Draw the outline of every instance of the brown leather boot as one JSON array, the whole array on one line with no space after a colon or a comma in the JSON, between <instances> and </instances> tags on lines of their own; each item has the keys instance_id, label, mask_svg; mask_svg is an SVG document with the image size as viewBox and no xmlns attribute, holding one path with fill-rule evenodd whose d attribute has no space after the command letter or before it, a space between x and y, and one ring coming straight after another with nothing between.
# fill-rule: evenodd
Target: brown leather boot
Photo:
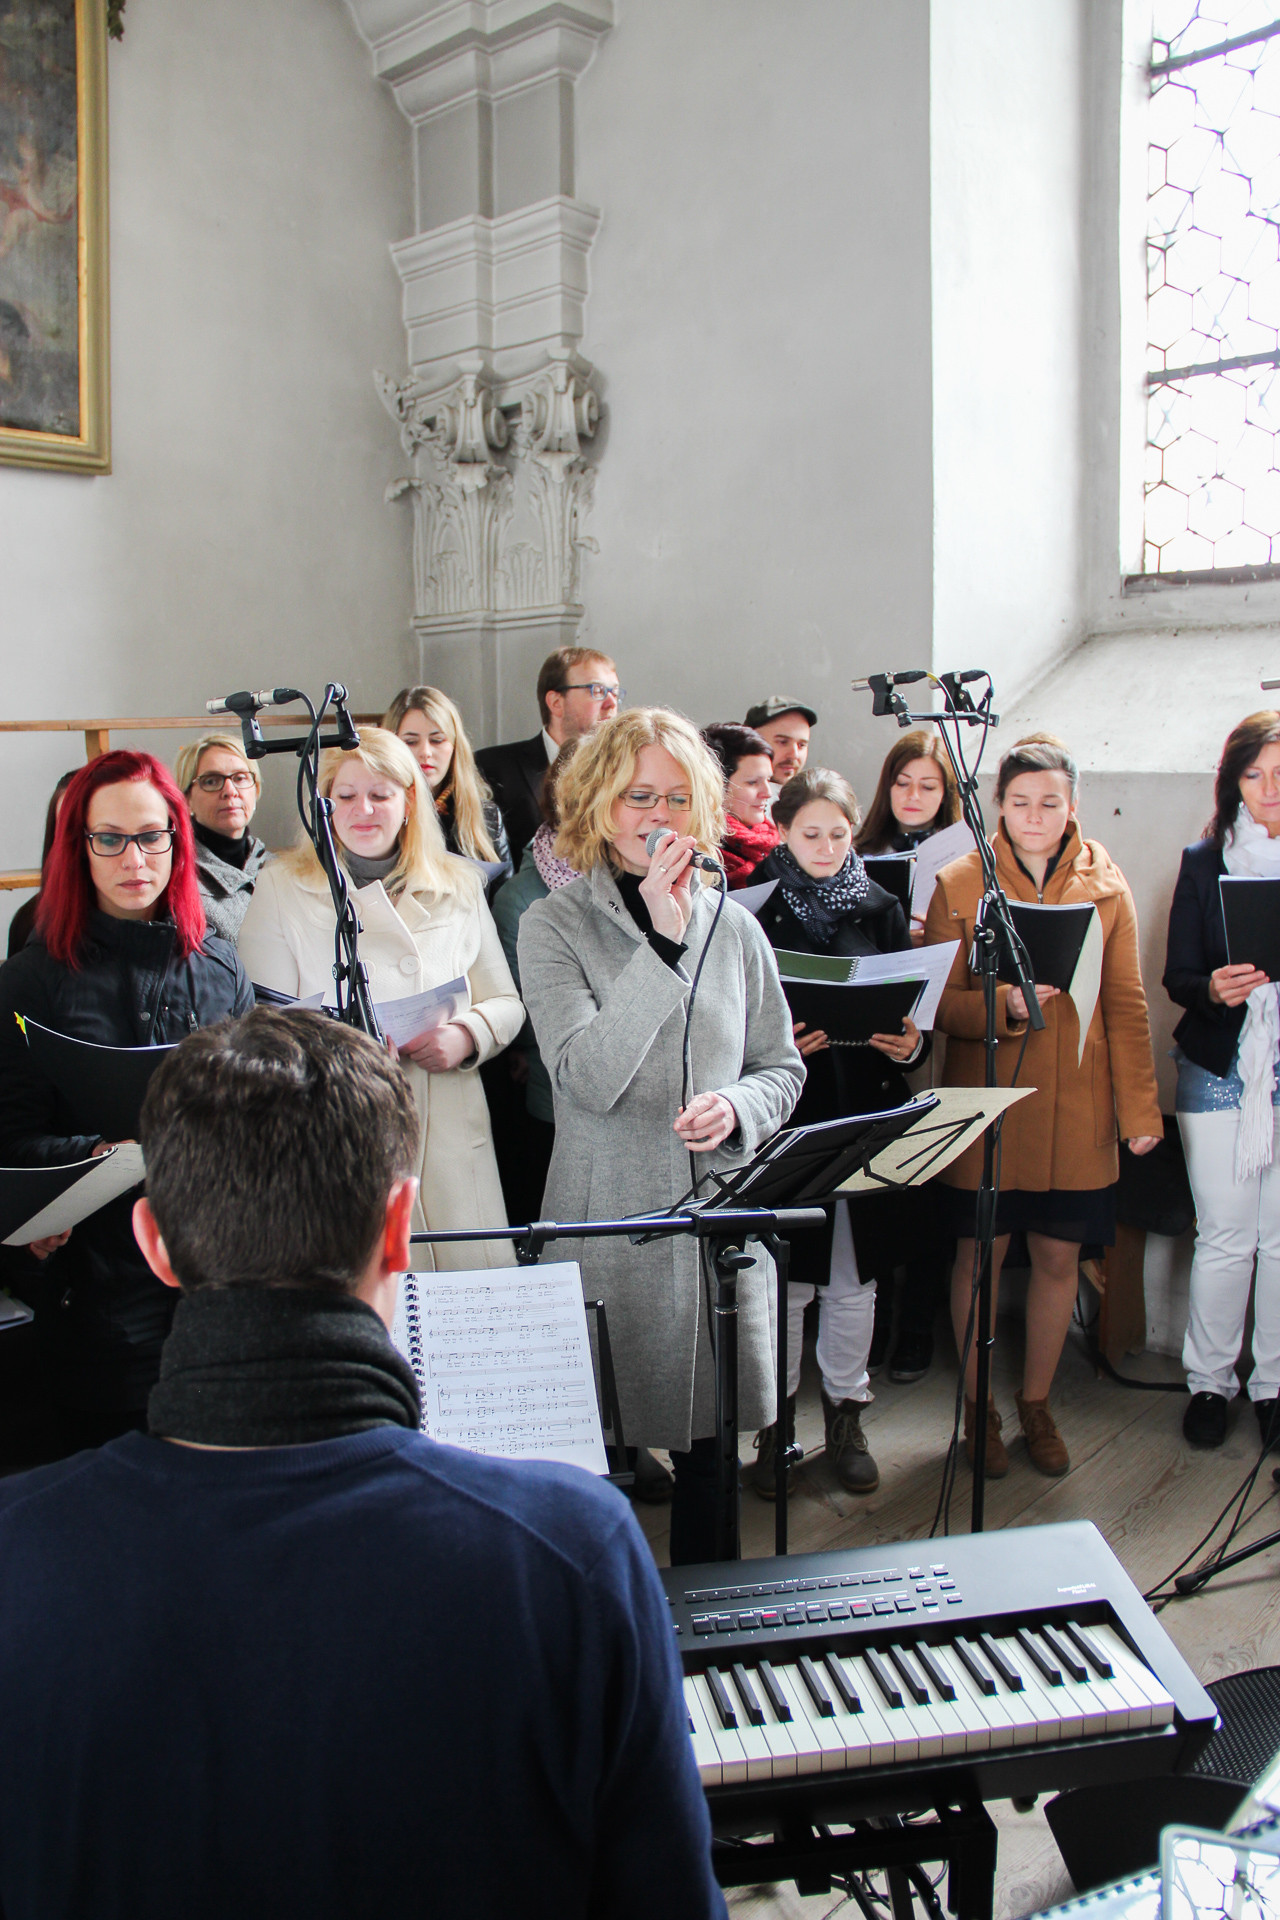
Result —
<instances>
[{"instance_id":1,"label":"brown leather boot","mask_svg":"<svg viewBox=\"0 0 1280 1920\"><path fill-rule=\"evenodd\" d=\"M995 1407L993 1396L989 1396L986 1428L985 1475L988 1480L1006 1477L1009 1469L1009 1458L1001 1437L1002 1419ZM975 1455L974 1434L976 1423L976 1402L965 1396L964 1439L966 1457L972 1467Z\"/></svg>"},{"instance_id":2,"label":"brown leather boot","mask_svg":"<svg viewBox=\"0 0 1280 1920\"><path fill-rule=\"evenodd\" d=\"M1070 1465L1068 1450L1049 1411L1048 1400L1029 1401L1019 1392L1014 1395L1031 1463L1041 1472L1051 1477L1061 1477L1068 1472Z\"/></svg>"}]
</instances>

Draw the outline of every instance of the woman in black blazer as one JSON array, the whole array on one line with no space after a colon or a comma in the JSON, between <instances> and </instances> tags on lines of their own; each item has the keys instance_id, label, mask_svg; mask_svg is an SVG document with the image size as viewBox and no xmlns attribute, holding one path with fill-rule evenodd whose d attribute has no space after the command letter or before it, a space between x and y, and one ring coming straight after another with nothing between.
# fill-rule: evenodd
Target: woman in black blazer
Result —
<instances>
[{"instance_id":1,"label":"woman in black blazer","mask_svg":"<svg viewBox=\"0 0 1280 1920\"><path fill-rule=\"evenodd\" d=\"M828 1454L843 1485L852 1492L870 1493L880 1478L860 1426L861 1407L873 1398L867 1381L877 1277L892 1278L904 1202L896 1195L836 1204L825 1231L797 1235L791 1250L789 1336L788 1427L793 1423L805 1305L822 1281L818 1351ZM775 879L778 887L759 913L760 923L777 950L852 956L910 949L911 941L904 910L895 896L871 880L851 842L860 818L854 792L837 773L817 768L800 771L784 785L772 809L783 840L752 872L748 885ZM806 1062L807 1080L790 1124L808 1124L902 1105L910 1096L901 1068L921 1058L925 1042L909 1020L898 1035L876 1035L867 1047L832 1049L826 1035L796 1027L796 1042ZM775 1494L775 1430L760 1434L755 1489L769 1499Z\"/></svg>"},{"instance_id":2,"label":"woman in black blazer","mask_svg":"<svg viewBox=\"0 0 1280 1920\"><path fill-rule=\"evenodd\" d=\"M1184 1415L1183 1434L1193 1447L1217 1447L1225 1439L1228 1401L1234 1396L1251 1284L1254 1292L1253 1368L1248 1385L1264 1440L1280 1438L1276 1412L1280 1381L1280 1164L1275 1153L1275 1102L1280 1099L1280 1006L1275 985L1247 958L1230 965L1218 882L1224 874L1280 879L1280 712L1262 711L1243 721L1228 737L1217 772L1214 815L1201 842L1185 849L1171 908L1164 986L1185 1011L1175 1030L1178 1081L1176 1107L1197 1214L1197 1237L1190 1282L1190 1308L1183 1357L1192 1396Z\"/></svg>"}]
</instances>

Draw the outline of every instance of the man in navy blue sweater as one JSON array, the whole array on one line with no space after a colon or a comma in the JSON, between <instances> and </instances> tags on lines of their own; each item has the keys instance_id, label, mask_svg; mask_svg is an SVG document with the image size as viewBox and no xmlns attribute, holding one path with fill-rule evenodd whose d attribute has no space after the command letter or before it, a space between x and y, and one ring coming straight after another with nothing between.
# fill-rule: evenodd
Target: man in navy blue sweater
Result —
<instances>
[{"instance_id":1,"label":"man in navy blue sweater","mask_svg":"<svg viewBox=\"0 0 1280 1920\"><path fill-rule=\"evenodd\" d=\"M0 1484L0 1917L15 1920L397 1920L417 1915L692 1920L723 1916L664 1595L626 1501L576 1468L501 1464L420 1436L414 1377L386 1338L398 1274L407 1264L418 1117L402 1073L385 1051L315 1013L259 1011L187 1039L154 1076L142 1123L149 1186L134 1226L149 1264L182 1295L149 1410L149 1431Z\"/></svg>"}]
</instances>

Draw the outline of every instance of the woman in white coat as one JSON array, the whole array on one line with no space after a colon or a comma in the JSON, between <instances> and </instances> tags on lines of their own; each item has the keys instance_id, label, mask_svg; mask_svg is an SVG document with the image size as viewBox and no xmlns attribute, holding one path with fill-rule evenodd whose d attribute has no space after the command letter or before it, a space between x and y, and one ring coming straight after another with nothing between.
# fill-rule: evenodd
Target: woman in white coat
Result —
<instances>
[{"instance_id":1,"label":"woman in white coat","mask_svg":"<svg viewBox=\"0 0 1280 1920\"><path fill-rule=\"evenodd\" d=\"M333 828L361 922L360 950L375 1001L399 1000L462 976L467 982L467 1002L453 1020L401 1049L422 1121L418 1227L456 1228L506 1225L485 1097L476 1069L516 1038L525 1015L484 896L483 876L470 862L447 853L428 789L408 747L384 729L366 728L357 750L330 750L321 765L320 792L333 801ZM258 883L240 932L239 952L252 982L303 998L332 988L335 915L327 883L309 841L267 867ZM505 1240L417 1248L417 1267L450 1270L511 1263L511 1244Z\"/></svg>"}]
</instances>

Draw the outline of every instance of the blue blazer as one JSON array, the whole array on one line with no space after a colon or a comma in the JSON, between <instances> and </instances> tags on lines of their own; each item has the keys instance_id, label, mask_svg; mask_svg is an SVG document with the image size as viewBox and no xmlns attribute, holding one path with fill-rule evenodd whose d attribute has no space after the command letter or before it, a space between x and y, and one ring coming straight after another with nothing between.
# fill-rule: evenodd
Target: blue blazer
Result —
<instances>
[{"instance_id":1,"label":"blue blazer","mask_svg":"<svg viewBox=\"0 0 1280 1920\"><path fill-rule=\"evenodd\" d=\"M1220 849L1207 839L1184 849L1170 912L1164 986L1171 999L1186 1010L1173 1036L1191 1061L1221 1078L1232 1070L1245 1017L1245 1007L1230 1008L1212 1003L1209 997L1209 974L1228 963L1228 952L1217 879L1227 871Z\"/></svg>"}]
</instances>

